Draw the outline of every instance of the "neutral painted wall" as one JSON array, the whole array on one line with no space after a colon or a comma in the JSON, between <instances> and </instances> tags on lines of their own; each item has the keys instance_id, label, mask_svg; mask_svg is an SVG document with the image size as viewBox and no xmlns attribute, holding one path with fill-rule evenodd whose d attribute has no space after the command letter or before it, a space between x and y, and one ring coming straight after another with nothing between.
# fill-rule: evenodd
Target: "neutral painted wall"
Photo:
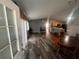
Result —
<instances>
[{"instance_id":1,"label":"neutral painted wall","mask_svg":"<svg viewBox=\"0 0 79 59\"><path fill-rule=\"evenodd\" d=\"M27 37L29 28L29 24L28 21L22 19L21 22L22 20L22 26L21 24L22 29L21 27L22 33L21 32L22 36L22 47L24 50L27 44L27 40L28 38Z\"/></svg>"},{"instance_id":2,"label":"neutral painted wall","mask_svg":"<svg viewBox=\"0 0 79 59\"><path fill-rule=\"evenodd\" d=\"M75 36L77 32L78 34L79 32L79 0L78 1L75 7L73 8L76 8L74 13L73 14L72 18L69 24L68 25L68 34L71 36Z\"/></svg>"},{"instance_id":3,"label":"neutral painted wall","mask_svg":"<svg viewBox=\"0 0 79 59\"><path fill-rule=\"evenodd\" d=\"M40 28L42 25L42 20L40 19L36 20L30 20L29 22L30 26L32 29L34 33L40 33Z\"/></svg>"}]
</instances>

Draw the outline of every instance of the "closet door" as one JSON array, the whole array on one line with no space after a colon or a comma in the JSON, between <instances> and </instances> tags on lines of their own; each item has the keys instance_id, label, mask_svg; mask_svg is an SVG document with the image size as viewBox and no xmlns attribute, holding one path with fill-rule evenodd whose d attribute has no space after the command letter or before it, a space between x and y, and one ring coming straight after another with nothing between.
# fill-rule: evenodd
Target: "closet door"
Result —
<instances>
[{"instance_id":1,"label":"closet door","mask_svg":"<svg viewBox=\"0 0 79 59\"><path fill-rule=\"evenodd\" d=\"M11 59L11 57L10 48L8 35L6 22L5 16L5 12L4 5L0 4L0 59Z\"/></svg>"},{"instance_id":2,"label":"closet door","mask_svg":"<svg viewBox=\"0 0 79 59\"><path fill-rule=\"evenodd\" d=\"M6 7L7 18L9 31L11 44L12 48L13 56L15 56L15 54L16 54L18 50L17 49L17 41L15 27L16 29L15 25L15 21L14 14L13 10L10 9Z\"/></svg>"}]
</instances>

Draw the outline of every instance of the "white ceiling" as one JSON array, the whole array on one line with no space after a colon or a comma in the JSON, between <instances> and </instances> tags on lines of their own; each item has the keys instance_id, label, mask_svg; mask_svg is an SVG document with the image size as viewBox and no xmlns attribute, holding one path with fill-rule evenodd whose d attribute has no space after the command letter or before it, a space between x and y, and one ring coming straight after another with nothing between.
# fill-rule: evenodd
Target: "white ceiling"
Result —
<instances>
[{"instance_id":1,"label":"white ceiling","mask_svg":"<svg viewBox=\"0 0 79 59\"><path fill-rule=\"evenodd\" d=\"M25 12L26 15L28 15L29 18L31 19L37 19L37 18L45 18L49 16L52 16L53 18L62 19L68 15L68 13L70 13L70 12L75 3L75 0L16 0L20 2L21 2L20 5L22 5L23 6L26 12ZM27 12L27 13L26 13ZM62 17L61 17L62 16Z\"/></svg>"}]
</instances>

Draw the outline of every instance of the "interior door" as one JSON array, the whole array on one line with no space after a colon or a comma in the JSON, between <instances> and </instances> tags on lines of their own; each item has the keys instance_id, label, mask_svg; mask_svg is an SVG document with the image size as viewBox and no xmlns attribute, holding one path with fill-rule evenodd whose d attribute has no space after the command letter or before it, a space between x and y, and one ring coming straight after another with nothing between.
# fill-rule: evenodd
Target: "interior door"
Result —
<instances>
[{"instance_id":1,"label":"interior door","mask_svg":"<svg viewBox=\"0 0 79 59\"><path fill-rule=\"evenodd\" d=\"M0 4L0 59L13 59L17 52L18 52L17 45L17 40L16 29L16 25L15 20L16 20L14 16L15 14L14 15L14 10L13 10L9 8L4 5Z\"/></svg>"}]
</instances>

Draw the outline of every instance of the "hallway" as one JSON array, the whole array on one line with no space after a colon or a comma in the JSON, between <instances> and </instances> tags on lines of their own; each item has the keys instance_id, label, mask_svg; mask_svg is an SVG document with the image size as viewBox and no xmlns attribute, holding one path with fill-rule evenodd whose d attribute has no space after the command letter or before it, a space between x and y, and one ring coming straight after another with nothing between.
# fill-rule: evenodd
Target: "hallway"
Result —
<instances>
[{"instance_id":1,"label":"hallway","mask_svg":"<svg viewBox=\"0 0 79 59\"><path fill-rule=\"evenodd\" d=\"M79 59L79 0L0 0L0 59Z\"/></svg>"}]
</instances>

